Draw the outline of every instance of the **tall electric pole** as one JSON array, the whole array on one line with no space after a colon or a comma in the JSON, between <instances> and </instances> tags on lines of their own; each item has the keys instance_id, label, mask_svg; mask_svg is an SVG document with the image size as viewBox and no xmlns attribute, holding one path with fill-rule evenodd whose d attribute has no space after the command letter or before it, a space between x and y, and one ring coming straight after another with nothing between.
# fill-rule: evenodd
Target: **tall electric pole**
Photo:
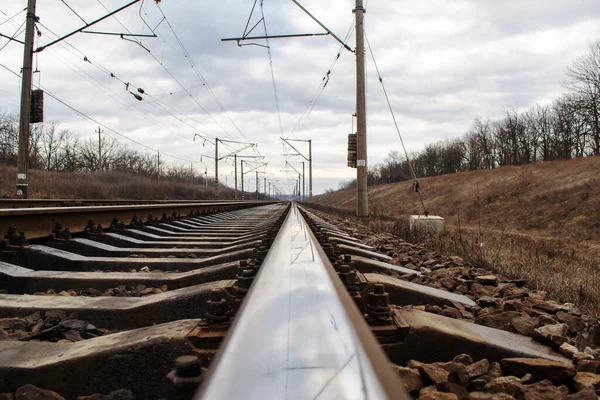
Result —
<instances>
[{"instance_id":1,"label":"tall electric pole","mask_svg":"<svg viewBox=\"0 0 600 400\"><path fill-rule=\"evenodd\" d=\"M305 173L305 163L303 160L302 165L302 200L304 201L306 198Z\"/></svg>"},{"instance_id":2,"label":"tall electric pole","mask_svg":"<svg viewBox=\"0 0 600 400\"><path fill-rule=\"evenodd\" d=\"M363 0L356 0L356 7L354 11L356 15L356 75L357 135L357 181L356 204L356 215L359 217L369 217L368 202L367 177L367 137L366 114L366 94L365 71L365 55L364 32L364 16L365 10L363 4Z\"/></svg>"},{"instance_id":3,"label":"tall electric pole","mask_svg":"<svg viewBox=\"0 0 600 400\"><path fill-rule=\"evenodd\" d=\"M19 141L16 190L17 196L26 198L28 194L28 154L30 127L30 120L31 98L34 31L34 27L36 20L36 0L28 0L25 34L25 41L23 61L20 113L19 132Z\"/></svg>"},{"instance_id":4,"label":"tall electric pole","mask_svg":"<svg viewBox=\"0 0 600 400\"><path fill-rule=\"evenodd\" d=\"M256 200L258 200L259 196L259 187L260 179L259 181L258 171L255 172L256 184Z\"/></svg>"},{"instance_id":5,"label":"tall electric pole","mask_svg":"<svg viewBox=\"0 0 600 400\"><path fill-rule=\"evenodd\" d=\"M156 152L158 153L157 160L157 179L160 180L160 152Z\"/></svg>"},{"instance_id":6,"label":"tall electric pole","mask_svg":"<svg viewBox=\"0 0 600 400\"><path fill-rule=\"evenodd\" d=\"M237 164L237 154L234 154L234 176L235 174L234 181L234 187L235 185L234 192L234 199L237 200L238 198L238 183Z\"/></svg>"},{"instance_id":7,"label":"tall electric pole","mask_svg":"<svg viewBox=\"0 0 600 400\"><path fill-rule=\"evenodd\" d=\"M300 156L306 160L309 164L309 201L312 200L312 141L311 139L306 140L296 139L287 139L282 137L280 138L296 152L295 154L285 154L292 156ZM308 158L303 154L292 144L289 142L308 142Z\"/></svg>"},{"instance_id":8,"label":"tall electric pole","mask_svg":"<svg viewBox=\"0 0 600 400\"><path fill-rule=\"evenodd\" d=\"M219 189L218 166L219 162L218 151L218 147L219 139L215 137L215 197L218 198L219 196Z\"/></svg>"},{"instance_id":9,"label":"tall electric pole","mask_svg":"<svg viewBox=\"0 0 600 400\"><path fill-rule=\"evenodd\" d=\"M312 201L312 182L313 184L312 177L312 140L310 139L308 140L309 146L309 195L309 201Z\"/></svg>"},{"instance_id":10,"label":"tall electric pole","mask_svg":"<svg viewBox=\"0 0 600 400\"><path fill-rule=\"evenodd\" d=\"M241 199L244 200L244 160L241 160L240 164L241 166Z\"/></svg>"},{"instance_id":11,"label":"tall electric pole","mask_svg":"<svg viewBox=\"0 0 600 400\"><path fill-rule=\"evenodd\" d=\"M98 170L102 171L102 148L101 135L102 131L100 125L98 128L97 134L98 132Z\"/></svg>"}]
</instances>

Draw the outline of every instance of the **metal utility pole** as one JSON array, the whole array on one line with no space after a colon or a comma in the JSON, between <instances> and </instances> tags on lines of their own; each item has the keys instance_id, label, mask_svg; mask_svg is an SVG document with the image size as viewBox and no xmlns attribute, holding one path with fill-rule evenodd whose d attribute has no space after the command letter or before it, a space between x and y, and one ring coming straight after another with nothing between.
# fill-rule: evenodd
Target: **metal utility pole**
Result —
<instances>
[{"instance_id":1,"label":"metal utility pole","mask_svg":"<svg viewBox=\"0 0 600 400\"><path fill-rule=\"evenodd\" d=\"M264 196L264 197L266 201L267 192L266 194L267 190L267 182L266 177L264 177L263 182L264 183L263 190L265 195Z\"/></svg>"},{"instance_id":2,"label":"metal utility pole","mask_svg":"<svg viewBox=\"0 0 600 400\"><path fill-rule=\"evenodd\" d=\"M366 94L365 71L365 54L364 31L364 16L365 10L363 4L363 0L356 0L356 8L353 10L356 16L356 74L357 134L357 181L356 204L356 215L359 217L369 217L368 202L367 175L367 137L366 114Z\"/></svg>"},{"instance_id":3,"label":"metal utility pole","mask_svg":"<svg viewBox=\"0 0 600 400\"><path fill-rule=\"evenodd\" d=\"M256 200L260 199L259 198L259 185L260 181L258 175L258 171L255 172L256 182Z\"/></svg>"},{"instance_id":4,"label":"metal utility pole","mask_svg":"<svg viewBox=\"0 0 600 400\"><path fill-rule=\"evenodd\" d=\"M215 197L218 198L219 196L219 187L218 168L219 161L218 152L218 147L219 139L215 137Z\"/></svg>"},{"instance_id":5,"label":"metal utility pole","mask_svg":"<svg viewBox=\"0 0 600 400\"><path fill-rule=\"evenodd\" d=\"M215 157L214 155L215 163L215 197L219 197L219 184L218 171L219 161L225 158L231 157L231 156L243 151L248 148L256 146L256 143L250 143L234 141L215 138ZM219 142L224 143L232 143L236 144L245 145L245 146L226 155L220 158L218 154ZM253 158L262 158L262 156L254 156ZM204 157L209 157L208 155Z\"/></svg>"},{"instance_id":6,"label":"metal utility pole","mask_svg":"<svg viewBox=\"0 0 600 400\"><path fill-rule=\"evenodd\" d=\"M281 138L284 142L292 148L297 153L288 155L295 156L300 156L306 160L309 164L309 201L312 200L312 143L311 139L306 140ZM289 142L308 142L309 150L308 154L308 158L305 156L293 145Z\"/></svg>"},{"instance_id":7,"label":"metal utility pole","mask_svg":"<svg viewBox=\"0 0 600 400\"><path fill-rule=\"evenodd\" d=\"M36 0L28 0L25 34L25 44L24 49L20 112L19 135L19 142L16 191L17 196L27 198L28 192L28 152L30 128L30 119L32 75L34 31L34 27L36 20Z\"/></svg>"},{"instance_id":8,"label":"metal utility pole","mask_svg":"<svg viewBox=\"0 0 600 400\"><path fill-rule=\"evenodd\" d=\"M306 189L305 182L305 163L303 160L302 165L303 166L302 173L302 200L304 201L306 198L306 192L305 187Z\"/></svg>"},{"instance_id":9,"label":"metal utility pole","mask_svg":"<svg viewBox=\"0 0 600 400\"><path fill-rule=\"evenodd\" d=\"M238 192L237 165L237 154L234 154L234 176L235 174L234 183L234 187L235 185L234 192L234 199L237 200L238 198Z\"/></svg>"},{"instance_id":10,"label":"metal utility pole","mask_svg":"<svg viewBox=\"0 0 600 400\"><path fill-rule=\"evenodd\" d=\"M240 165L241 163L241 199L244 200L244 160L241 160Z\"/></svg>"},{"instance_id":11,"label":"metal utility pole","mask_svg":"<svg viewBox=\"0 0 600 400\"><path fill-rule=\"evenodd\" d=\"M208 187L207 171L207 168L205 168L205 186Z\"/></svg>"},{"instance_id":12,"label":"metal utility pole","mask_svg":"<svg viewBox=\"0 0 600 400\"><path fill-rule=\"evenodd\" d=\"M98 128L98 151L99 155L98 162L98 168L101 172L102 170L102 148L101 135L102 131L100 125Z\"/></svg>"},{"instance_id":13,"label":"metal utility pole","mask_svg":"<svg viewBox=\"0 0 600 400\"><path fill-rule=\"evenodd\" d=\"M312 140L310 139L308 140L309 146L309 194L309 201L312 201L312 153Z\"/></svg>"},{"instance_id":14,"label":"metal utility pole","mask_svg":"<svg viewBox=\"0 0 600 400\"><path fill-rule=\"evenodd\" d=\"M22 79L19 130L19 143L17 167L17 175L16 194L20 197L26 198L28 194L28 153L30 130L30 123L32 78L32 74L34 35L35 23L38 19L35 15L36 11L36 0L27 0L27 6ZM84 29L96 24L125 9L142 0L133 0L127 4L90 23L86 23L83 27L77 29L64 36L57 39L36 49L35 52L40 52L49 47L79 32L84 32ZM142 35L128 34L132 36L156 37L156 35ZM88 31L85 33L96 33Z\"/></svg>"},{"instance_id":15,"label":"metal utility pole","mask_svg":"<svg viewBox=\"0 0 600 400\"><path fill-rule=\"evenodd\" d=\"M157 179L160 180L160 152L158 152L157 165Z\"/></svg>"}]
</instances>

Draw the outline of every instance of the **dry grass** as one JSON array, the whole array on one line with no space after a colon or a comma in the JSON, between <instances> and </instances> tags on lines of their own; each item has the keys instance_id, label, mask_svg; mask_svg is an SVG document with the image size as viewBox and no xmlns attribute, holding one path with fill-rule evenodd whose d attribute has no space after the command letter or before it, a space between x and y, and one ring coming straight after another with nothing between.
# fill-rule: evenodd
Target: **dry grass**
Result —
<instances>
[{"instance_id":1,"label":"dry grass","mask_svg":"<svg viewBox=\"0 0 600 400\"><path fill-rule=\"evenodd\" d=\"M341 191L318 197L315 202L325 211L341 213L344 217L366 226L374 231L391 233L413 243L424 243L427 248L448 255L457 255L477 266L487 268L510 277L526 279L530 288L546 291L552 299L576 303L592 315L600 316L600 199L600 157L589 158L517 167L513 166L491 171L477 171L424 179L421 183L426 204L430 212L446 217L447 230L440 236L415 235L408 231L407 215L422 213L409 182L405 182L370 188L371 218L364 220L353 218L354 197L352 191Z\"/></svg>"},{"instance_id":2,"label":"dry grass","mask_svg":"<svg viewBox=\"0 0 600 400\"><path fill-rule=\"evenodd\" d=\"M52 198L116 199L146 200L180 200L207 199L214 198L214 191L212 187L205 187L205 185L163 180L159 180L155 177L146 177L133 174L116 172L90 173L72 173L50 172L38 170L29 170L30 186L29 198L37 199ZM16 181L16 168L0 164L0 197L10 198L14 197ZM233 189L220 189L220 199L233 199Z\"/></svg>"}]
</instances>

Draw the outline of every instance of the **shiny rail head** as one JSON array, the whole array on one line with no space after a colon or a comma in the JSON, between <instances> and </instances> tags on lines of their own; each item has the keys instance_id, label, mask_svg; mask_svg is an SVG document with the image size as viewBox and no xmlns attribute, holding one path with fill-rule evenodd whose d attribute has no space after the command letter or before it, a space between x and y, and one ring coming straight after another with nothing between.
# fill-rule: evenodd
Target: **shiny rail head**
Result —
<instances>
[{"instance_id":1,"label":"shiny rail head","mask_svg":"<svg viewBox=\"0 0 600 400\"><path fill-rule=\"evenodd\" d=\"M214 360L204 385L196 395L197 399L408 399L399 378L393 373L383 352L357 308L336 275L332 266L297 208L293 205L263 264L257 277L218 355Z\"/></svg>"}]
</instances>

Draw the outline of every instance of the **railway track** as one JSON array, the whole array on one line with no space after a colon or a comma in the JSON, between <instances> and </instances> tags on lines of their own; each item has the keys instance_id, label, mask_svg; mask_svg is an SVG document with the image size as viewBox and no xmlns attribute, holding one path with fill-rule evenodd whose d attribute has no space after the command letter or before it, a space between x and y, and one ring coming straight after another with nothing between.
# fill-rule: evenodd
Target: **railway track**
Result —
<instances>
[{"instance_id":1,"label":"railway track","mask_svg":"<svg viewBox=\"0 0 600 400\"><path fill-rule=\"evenodd\" d=\"M0 210L0 228L8 232L0 252L0 354L0 393L16 393L16 398L57 398L43 390L55 391L68 400L100 393L89 400L126 398L151 399L271 399L282 398L315 399L491 398L501 393L518 398L535 398L532 393L591 393L575 380L581 373L577 373L572 358L558 352L552 341L542 344L530 337L474 323L467 317L486 310L479 298L427 284L430 273L407 262L403 265L296 204L255 202L207 202L195 203L60 207ZM600 368L591 348L582 359L587 369ZM467 318L453 317L452 308Z\"/></svg>"},{"instance_id":2,"label":"railway track","mask_svg":"<svg viewBox=\"0 0 600 400\"><path fill-rule=\"evenodd\" d=\"M206 203L214 203L214 200L122 200L100 199L0 199L0 209L19 208L63 207L90 206L134 205L168 204L189 203L203 204ZM228 202L236 202L238 201L230 200Z\"/></svg>"}]
</instances>

